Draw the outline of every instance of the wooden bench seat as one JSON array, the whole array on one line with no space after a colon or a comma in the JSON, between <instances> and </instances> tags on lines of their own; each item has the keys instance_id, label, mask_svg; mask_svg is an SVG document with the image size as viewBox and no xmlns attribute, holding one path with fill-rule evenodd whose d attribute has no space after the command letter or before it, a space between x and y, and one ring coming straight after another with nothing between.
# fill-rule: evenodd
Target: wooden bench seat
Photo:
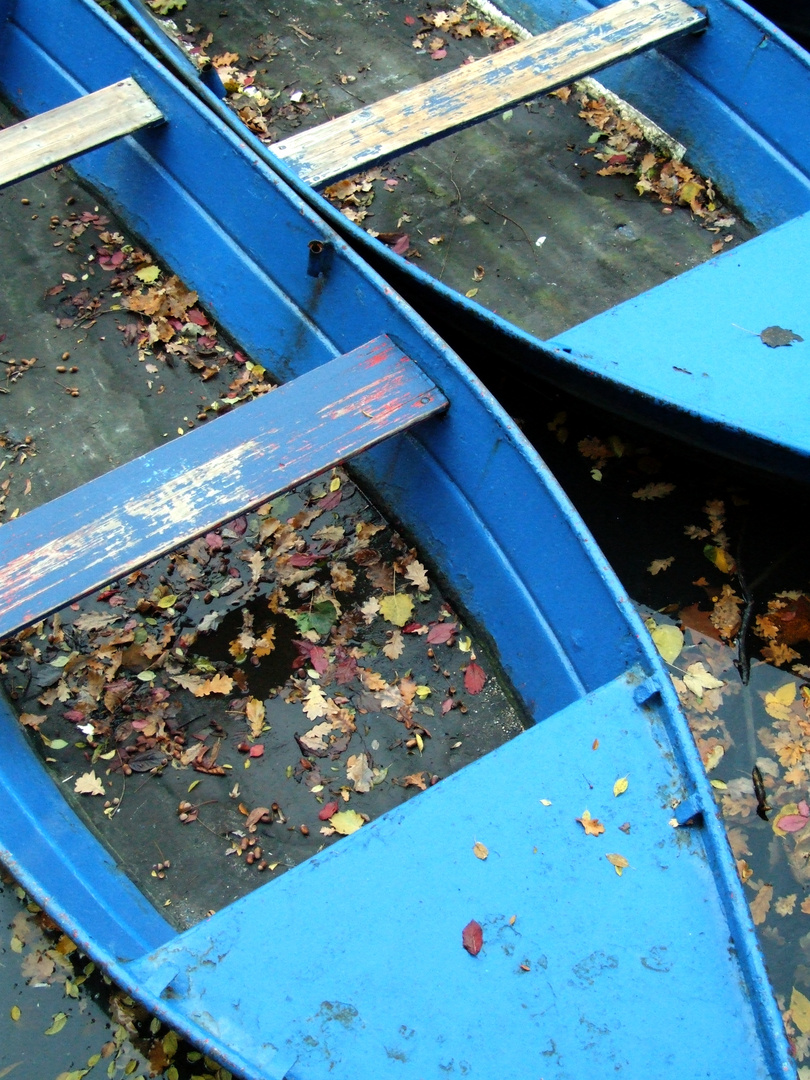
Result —
<instances>
[{"instance_id":1,"label":"wooden bench seat","mask_svg":"<svg viewBox=\"0 0 810 1080\"><path fill-rule=\"evenodd\" d=\"M148 125L163 120L162 113L133 79L128 78L0 131L0 187L26 177Z\"/></svg>"},{"instance_id":2,"label":"wooden bench seat","mask_svg":"<svg viewBox=\"0 0 810 1080\"><path fill-rule=\"evenodd\" d=\"M260 397L234 411L0 527L0 638L13 633L226 521L421 420L445 410L448 402L418 367L383 335Z\"/></svg>"},{"instance_id":3,"label":"wooden bench seat","mask_svg":"<svg viewBox=\"0 0 810 1080\"><path fill-rule=\"evenodd\" d=\"M286 161L308 184L321 185L468 125L590 74L675 36L702 29L707 17L681 0L620 0L612 5L426 82L274 144L271 151Z\"/></svg>"}]
</instances>

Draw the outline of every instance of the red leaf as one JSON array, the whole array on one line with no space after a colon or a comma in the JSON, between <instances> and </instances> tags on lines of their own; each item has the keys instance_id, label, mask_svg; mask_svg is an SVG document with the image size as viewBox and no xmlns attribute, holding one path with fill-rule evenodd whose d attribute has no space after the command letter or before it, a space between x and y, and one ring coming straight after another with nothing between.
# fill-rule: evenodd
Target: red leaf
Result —
<instances>
[{"instance_id":1,"label":"red leaf","mask_svg":"<svg viewBox=\"0 0 810 1080\"><path fill-rule=\"evenodd\" d=\"M444 643L451 641L455 634L457 628L454 622L435 623L431 628L427 636L427 642L431 644Z\"/></svg>"},{"instance_id":2,"label":"red leaf","mask_svg":"<svg viewBox=\"0 0 810 1080\"><path fill-rule=\"evenodd\" d=\"M432 60L437 61L442 59L446 57L447 53L447 49L438 49L430 54Z\"/></svg>"},{"instance_id":3,"label":"red leaf","mask_svg":"<svg viewBox=\"0 0 810 1080\"><path fill-rule=\"evenodd\" d=\"M486 679L486 675L483 669L473 660L466 668L464 676L464 685L467 692L472 695L480 693L485 685Z\"/></svg>"},{"instance_id":4,"label":"red leaf","mask_svg":"<svg viewBox=\"0 0 810 1080\"><path fill-rule=\"evenodd\" d=\"M332 817L339 810L339 803L335 800L324 805L318 814L318 818L323 821L325 821Z\"/></svg>"},{"instance_id":5,"label":"red leaf","mask_svg":"<svg viewBox=\"0 0 810 1080\"><path fill-rule=\"evenodd\" d=\"M215 532L209 532L204 536L204 541L208 548L212 551L221 549L224 545L224 542L221 536Z\"/></svg>"},{"instance_id":6,"label":"red leaf","mask_svg":"<svg viewBox=\"0 0 810 1080\"><path fill-rule=\"evenodd\" d=\"M249 752L249 757L253 758L257 758L263 756L264 752L264 746L261 744L256 744L251 746Z\"/></svg>"},{"instance_id":7,"label":"red leaf","mask_svg":"<svg viewBox=\"0 0 810 1080\"><path fill-rule=\"evenodd\" d=\"M416 24L416 20L414 16L410 15L406 15L404 19L404 24L411 26Z\"/></svg>"},{"instance_id":8,"label":"red leaf","mask_svg":"<svg viewBox=\"0 0 810 1080\"><path fill-rule=\"evenodd\" d=\"M318 509L323 512L326 512L335 509L341 502L344 493L339 488L338 490L331 492L322 499L318 504Z\"/></svg>"},{"instance_id":9,"label":"red leaf","mask_svg":"<svg viewBox=\"0 0 810 1080\"><path fill-rule=\"evenodd\" d=\"M471 920L465 927L462 932L462 943L464 948L470 955L475 956L479 953L483 945L483 931L481 926L476 920Z\"/></svg>"},{"instance_id":10,"label":"red leaf","mask_svg":"<svg viewBox=\"0 0 810 1080\"><path fill-rule=\"evenodd\" d=\"M453 707L455 703L454 699L449 697L444 700L441 707L441 712L443 716L450 711Z\"/></svg>"}]
</instances>

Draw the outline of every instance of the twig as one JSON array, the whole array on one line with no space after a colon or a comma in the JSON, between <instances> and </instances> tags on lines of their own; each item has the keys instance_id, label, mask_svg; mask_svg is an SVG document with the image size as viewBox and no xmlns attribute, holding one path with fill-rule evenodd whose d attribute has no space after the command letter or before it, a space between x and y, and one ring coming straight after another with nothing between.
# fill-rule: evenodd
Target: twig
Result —
<instances>
[{"instance_id":1,"label":"twig","mask_svg":"<svg viewBox=\"0 0 810 1080\"><path fill-rule=\"evenodd\" d=\"M506 214L498 210L481 197L480 201L495 214L503 218L511 223L520 230L530 247L534 256L535 260L537 256L536 248L528 235L522 225Z\"/></svg>"}]
</instances>

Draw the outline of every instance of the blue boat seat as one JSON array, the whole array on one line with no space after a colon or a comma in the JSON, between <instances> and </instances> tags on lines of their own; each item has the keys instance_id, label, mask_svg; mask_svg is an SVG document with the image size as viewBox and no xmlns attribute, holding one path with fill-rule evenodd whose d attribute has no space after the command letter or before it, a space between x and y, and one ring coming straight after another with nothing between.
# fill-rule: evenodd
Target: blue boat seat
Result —
<instances>
[{"instance_id":1,"label":"blue boat seat","mask_svg":"<svg viewBox=\"0 0 810 1080\"><path fill-rule=\"evenodd\" d=\"M706 15L680 0L622 0L492 55L273 144L272 154L283 159L308 183L318 186L426 143L609 66L674 37L700 30L706 25Z\"/></svg>"},{"instance_id":2,"label":"blue boat seat","mask_svg":"<svg viewBox=\"0 0 810 1080\"><path fill-rule=\"evenodd\" d=\"M787 447L806 463L810 455L810 428L797 420L792 405L806 372L810 333L806 305L810 284L807 255L810 244L810 212L789 221L579 325L550 340L546 345L589 374L601 375L648 396L657 409L677 408L695 415L697 436L700 421L726 430L730 443L739 429L762 439L764 466L770 445ZM798 337L789 347L769 347L758 335L772 325L793 331Z\"/></svg>"},{"instance_id":3,"label":"blue boat seat","mask_svg":"<svg viewBox=\"0 0 810 1080\"><path fill-rule=\"evenodd\" d=\"M421 420L442 412L449 403L420 369L385 336L380 336L227 414L60 497L0 527L0 638L35 622L68 603L140 567L176 547Z\"/></svg>"}]
</instances>

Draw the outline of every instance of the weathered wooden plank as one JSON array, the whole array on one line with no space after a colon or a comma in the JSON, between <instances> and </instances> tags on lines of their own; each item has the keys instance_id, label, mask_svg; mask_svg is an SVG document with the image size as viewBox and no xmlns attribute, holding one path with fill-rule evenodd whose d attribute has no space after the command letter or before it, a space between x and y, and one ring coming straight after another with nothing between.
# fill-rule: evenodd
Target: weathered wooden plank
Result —
<instances>
[{"instance_id":1,"label":"weathered wooden plank","mask_svg":"<svg viewBox=\"0 0 810 1080\"><path fill-rule=\"evenodd\" d=\"M273 153L286 161L306 181L316 186L397 154L590 74L675 36L699 29L706 23L706 16L680 0L620 0L612 5L502 51L272 145Z\"/></svg>"},{"instance_id":2,"label":"weathered wooden plank","mask_svg":"<svg viewBox=\"0 0 810 1080\"><path fill-rule=\"evenodd\" d=\"M129 78L0 131L0 186L23 178L162 119L162 113L133 79Z\"/></svg>"},{"instance_id":3,"label":"weathered wooden plank","mask_svg":"<svg viewBox=\"0 0 810 1080\"><path fill-rule=\"evenodd\" d=\"M447 401L415 363L383 336L310 372L260 398L17 519L0 526L0 639L139 567L166 552L415 423L447 408Z\"/></svg>"}]
</instances>

